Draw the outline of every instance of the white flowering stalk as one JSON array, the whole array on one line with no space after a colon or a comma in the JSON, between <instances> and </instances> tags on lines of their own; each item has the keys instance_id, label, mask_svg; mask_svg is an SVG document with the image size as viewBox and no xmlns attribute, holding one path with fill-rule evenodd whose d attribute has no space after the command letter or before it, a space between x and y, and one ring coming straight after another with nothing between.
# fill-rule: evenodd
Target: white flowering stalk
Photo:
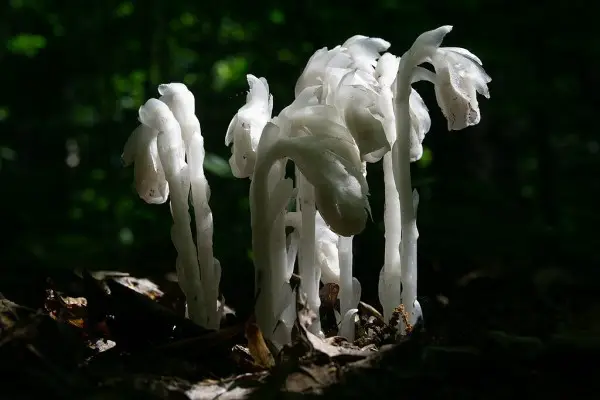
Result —
<instances>
[{"instance_id":1,"label":"white flowering stalk","mask_svg":"<svg viewBox=\"0 0 600 400\"><path fill-rule=\"evenodd\" d=\"M319 288L320 272L315 263L315 217L316 213L315 194L314 188L302 174L298 168L295 169L296 185L298 189L297 203L297 209L301 214L301 219L302 223L300 227L298 257L298 269L301 280L301 289L306 293L307 303L310 309L318 312L320 305ZM311 332L317 335L322 335L320 318L315 318L314 322L308 327Z\"/></svg>"},{"instance_id":2,"label":"white flowering stalk","mask_svg":"<svg viewBox=\"0 0 600 400\"><path fill-rule=\"evenodd\" d=\"M400 304L401 282L400 277L401 271L399 250L401 241L401 220L399 199L395 184L391 152L387 152L383 158L384 188L384 224L385 238L384 265L380 273L378 290L380 302L383 308L383 316L389 320L395 308ZM378 61L376 69L376 76L381 88L381 105L383 117L383 124L387 139L390 143L394 143L396 139L396 132L392 86L397 74L399 63L399 58L390 53L385 53Z\"/></svg>"},{"instance_id":3,"label":"white flowering stalk","mask_svg":"<svg viewBox=\"0 0 600 400\"><path fill-rule=\"evenodd\" d=\"M171 83L158 86L158 90L161 95L160 100L169 106L180 126L183 140L185 144L196 230L196 237L197 257L200 270L204 298L207 305L205 326L211 329L219 329L222 311L218 307L219 285L221 274L221 268L218 260L213 257L213 216L209 206L210 188L204 173L203 165L205 156L204 144L199 121L195 114L195 100L193 95L183 83ZM222 301L221 308L225 305Z\"/></svg>"},{"instance_id":4,"label":"white flowering stalk","mask_svg":"<svg viewBox=\"0 0 600 400\"><path fill-rule=\"evenodd\" d=\"M213 258L212 240L213 230L212 214L208 205L209 187L203 172L204 149L199 122L195 115L194 97L184 84L173 83L159 86L160 99L149 99L139 110L139 119L142 124L132 133L125 146L123 157L126 165L135 162L136 188L141 198L152 204L164 203L170 194L171 199L170 206L174 222L171 232L171 236L178 253L176 264L179 284L187 300L187 313L190 319L204 327L218 330L223 303L218 307L218 292L221 270L218 261ZM195 213L196 245L193 240L188 202L191 191Z\"/></svg>"},{"instance_id":5,"label":"white flowering stalk","mask_svg":"<svg viewBox=\"0 0 600 400\"><path fill-rule=\"evenodd\" d=\"M158 152L157 139L158 131L141 124L133 132L128 139L125 145L122 157L125 167L134 164L134 176L136 190L142 200L149 204L162 204L167 201L169 194L169 188Z\"/></svg>"},{"instance_id":6,"label":"white flowering stalk","mask_svg":"<svg viewBox=\"0 0 600 400\"><path fill-rule=\"evenodd\" d=\"M376 161L390 148L381 125L381 116L377 106L377 83L373 77L374 67L380 52L388 48L389 43L381 39L357 35L347 40L342 46L338 46L331 50L324 48L317 51L311 58L296 85L296 104L301 98L305 108L303 112L309 113L313 104L328 105L337 110L338 117L331 110L329 118L337 118L336 123L347 128L363 160ZM302 288L307 294L309 306L317 310L321 302L318 296L318 269L315 262L315 228L316 208L313 190L298 172L295 180L299 188L298 205L302 215L302 230L299 254L299 271L302 278ZM340 288L341 311L344 316L356 308L352 293L352 238L341 239L343 264ZM353 323L343 324L343 335L353 338L354 334ZM318 318L309 328L313 333L320 334L320 322ZM353 322L354 313L347 319ZM325 206L332 203L324 202Z\"/></svg>"},{"instance_id":7,"label":"white flowering stalk","mask_svg":"<svg viewBox=\"0 0 600 400\"><path fill-rule=\"evenodd\" d=\"M180 285L186 297L189 316L194 322L204 326L207 320L207 308L201 283L195 248L190 227L190 216L188 210L188 201L190 186L188 166L185 161L185 148L182 138L180 126L168 106L159 100L151 98L139 109L139 117L142 124L155 131L158 136L157 142L159 155L169 187L171 202L171 210L174 222L171 233L172 239L178 253L176 265Z\"/></svg>"},{"instance_id":8,"label":"white flowering stalk","mask_svg":"<svg viewBox=\"0 0 600 400\"><path fill-rule=\"evenodd\" d=\"M392 157L395 182L400 204L401 226L400 264L401 268L401 302L409 316L409 323L414 324L421 313L417 298L417 244L418 232L416 224L416 207L418 203L418 196L412 191L410 171L410 162L419 158L422 154L422 141L429 124L424 117L425 108L420 99L413 100L411 84L415 81L425 79L434 82L438 103L448 121L448 130L461 129L476 124L481 120L476 95L480 93L489 98L487 83L492 80L484 71L480 60L467 50L460 48L439 48L444 37L453 27L444 26L437 29L423 33L415 41L409 50L401 57L396 79L395 104L396 131L397 137L392 149ZM435 68L435 74L417 66L424 62L430 62Z\"/></svg>"},{"instance_id":9,"label":"white flowering stalk","mask_svg":"<svg viewBox=\"0 0 600 400\"><path fill-rule=\"evenodd\" d=\"M246 104L240 108L230 123L228 127L225 139L225 146L232 144L232 155L229 161L234 176L241 178L248 178L252 175L256 158L256 150L264 127L271 118L273 103L273 97L269 92L269 87L265 78L259 78L249 74L247 78L249 89L247 96Z\"/></svg>"},{"instance_id":10,"label":"white flowering stalk","mask_svg":"<svg viewBox=\"0 0 600 400\"><path fill-rule=\"evenodd\" d=\"M265 197L261 199L262 221L258 228L265 235L261 239L261 250L254 249L255 265L268 265L260 261L267 256L269 267L255 269L255 287L257 298L256 312L257 322L264 336L270 340L277 347L289 342L293 323L295 319L295 303L289 282L295 265L290 263L285 234L287 204L293 194L292 181L284 179L286 159L280 159L273 163L267 173ZM273 102L266 79L247 74L249 89L246 104L240 108L229 125L225 140L226 145L232 144L232 155L229 162L235 177L253 179L259 143L265 126L271 117ZM290 245L294 260L296 256L297 243ZM253 235L255 230L253 223Z\"/></svg>"},{"instance_id":11,"label":"white flowering stalk","mask_svg":"<svg viewBox=\"0 0 600 400\"><path fill-rule=\"evenodd\" d=\"M368 186L360 170L360 161L358 150L351 139L351 135L340 122L336 109L323 106L315 106L318 108L295 112L290 108L265 126L258 146L250 193L252 220L252 231L254 258L257 273L258 287L263 288L273 287L273 271L284 270L286 265L277 264L275 254L270 250L268 239L272 234L273 215L278 215L285 207L292 194L288 185L274 200L269 193L269 183L271 171L279 160L287 158L291 159L315 190L315 202L318 208L325 210L322 217L337 231L350 236L361 231L366 223L368 206L367 196ZM275 303L275 297L261 291L258 295L256 313L259 326L267 338L272 339L278 317L273 310L280 310ZM298 135L301 130L305 135ZM280 181L288 183L288 179Z\"/></svg>"},{"instance_id":12,"label":"white flowering stalk","mask_svg":"<svg viewBox=\"0 0 600 400\"><path fill-rule=\"evenodd\" d=\"M386 320L391 318L394 310L401 302L401 266L400 262L401 224L400 201L394 178L393 158L391 152L384 155L383 162L385 198L384 216L385 238L384 266L380 272L379 287L379 296ZM386 53L379 60L376 70L376 76L380 84L381 90L380 103L383 111L385 132L389 142L393 144L396 140L396 122L392 89L399 67L400 59L390 53ZM421 97L416 90L412 89L409 100L410 107L411 125L410 135L411 140L410 161L415 161L421 158L423 151L421 143L430 128L431 122L428 111Z\"/></svg>"}]
</instances>

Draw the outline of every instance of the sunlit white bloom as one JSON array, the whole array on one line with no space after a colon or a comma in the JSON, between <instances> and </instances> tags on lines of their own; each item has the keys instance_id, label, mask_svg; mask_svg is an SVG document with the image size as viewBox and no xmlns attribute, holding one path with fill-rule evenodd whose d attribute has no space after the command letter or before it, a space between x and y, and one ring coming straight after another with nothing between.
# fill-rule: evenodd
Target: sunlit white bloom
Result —
<instances>
[{"instance_id":1,"label":"sunlit white bloom","mask_svg":"<svg viewBox=\"0 0 600 400\"><path fill-rule=\"evenodd\" d=\"M122 156L123 161L126 167L134 162L134 175L136 191L143 200L150 204L161 204L167 201L169 194L169 188L161 162L159 157L157 143L157 132L150 128L144 125L140 125L135 129L126 142Z\"/></svg>"},{"instance_id":2,"label":"sunlit white bloom","mask_svg":"<svg viewBox=\"0 0 600 400\"><path fill-rule=\"evenodd\" d=\"M342 46L342 47L347 49L347 52L351 55L353 62L353 67L367 72L372 73L379 57L381 53L385 52L390 47L390 43L380 38L374 38L361 35L355 35L347 40Z\"/></svg>"},{"instance_id":3,"label":"sunlit white bloom","mask_svg":"<svg viewBox=\"0 0 600 400\"><path fill-rule=\"evenodd\" d=\"M307 134L303 135L280 135L279 117L268 123L263 135L269 133L269 137L261 138L257 162L271 163L275 160L285 157L291 158L302 173L315 189L315 202L324 219L333 231L344 236L356 234L363 230L370 212L367 196L368 192L368 184L362 173L362 166L357 149L350 134L345 126L336 121L336 118L321 118L316 109L314 113L303 113L304 119L300 121L300 115L293 115L291 125ZM320 106L323 113L335 112L335 108L324 106Z\"/></svg>"},{"instance_id":4,"label":"sunlit white bloom","mask_svg":"<svg viewBox=\"0 0 600 400\"><path fill-rule=\"evenodd\" d=\"M360 70L372 75L373 71L381 52L383 52L389 48L390 43L380 38L373 38L360 35L355 35L347 40L342 46L337 46L329 51L326 47L318 50L311 57L296 84L295 91L296 98L305 88L312 86L317 86L323 84L326 69L333 68Z\"/></svg>"},{"instance_id":5,"label":"sunlit white bloom","mask_svg":"<svg viewBox=\"0 0 600 400\"><path fill-rule=\"evenodd\" d=\"M158 99L152 98L139 108L139 120L146 126L158 132L157 146L160 159L166 174L167 180L169 180L171 175L176 175L180 173L181 169L185 167L185 149L181 133L181 128L168 106Z\"/></svg>"},{"instance_id":6,"label":"sunlit white bloom","mask_svg":"<svg viewBox=\"0 0 600 400\"><path fill-rule=\"evenodd\" d=\"M478 93L489 99L489 92L487 84L492 80L483 69L481 60L466 49L454 47L442 47L437 50L431 61L436 71L435 93L439 105L448 122L448 130L460 130L479 123L481 117L477 97Z\"/></svg>"},{"instance_id":7,"label":"sunlit white bloom","mask_svg":"<svg viewBox=\"0 0 600 400\"><path fill-rule=\"evenodd\" d=\"M336 77L329 80L331 70L327 69L326 78L323 85L323 92L325 97L325 103L334 106L339 110L344 122L359 148L361 158L370 162L376 162L390 149L390 145L386 138L385 132L382 123L383 119L377 83L374 77L359 70L349 70L337 81ZM337 82L337 86L333 86Z\"/></svg>"},{"instance_id":8,"label":"sunlit white bloom","mask_svg":"<svg viewBox=\"0 0 600 400\"><path fill-rule=\"evenodd\" d=\"M225 143L228 147L233 142L232 155L229 161L234 176L240 178L251 177L256 159L256 151L262 131L264 127L271 117L273 105L273 96L269 94L269 87L265 78L259 78L249 74L247 77L249 88L246 104L241 107L230 123L228 127L225 139Z\"/></svg>"},{"instance_id":9,"label":"sunlit white bloom","mask_svg":"<svg viewBox=\"0 0 600 400\"><path fill-rule=\"evenodd\" d=\"M325 47L318 50L314 53L308 61L306 67L297 81L295 88L295 96L298 97L303 90L309 87L322 85L323 75L326 68L349 68L352 62L351 56L340 45L330 50Z\"/></svg>"},{"instance_id":10,"label":"sunlit white bloom","mask_svg":"<svg viewBox=\"0 0 600 400\"><path fill-rule=\"evenodd\" d=\"M419 160L423 154L423 148L422 143L431 126L431 121L428 110L423 100L419 94L415 89L412 89L409 99L409 110L411 122L410 131L410 161L413 162Z\"/></svg>"},{"instance_id":11,"label":"sunlit white bloom","mask_svg":"<svg viewBox=\"0 0 600 400\"><path fill-rule=\"evenodd\" d=\"M319 266L321 270L321 280L324 284L331 283L339 284L340 276L340 271L338 251L338 243L339 235L330 230L320 213L317 211L315 219L315 232L316 262Z\"/></svg>"},{"instance_id":12,"label":"sunlit white bloom","mask_svg":"<svg viewBox=\"0 0 600 400\"><path fill-rule=\"evenodd\" d=\"M172 112L181 127L182 137L187 147L192 139L192 135L196 133L200 134L200 125L195 113L195 101L193 93L189 90L185 84L180 83L159 84L158 91L161 96L159 100L165 103Z\"/></svg>"}]
</instances>

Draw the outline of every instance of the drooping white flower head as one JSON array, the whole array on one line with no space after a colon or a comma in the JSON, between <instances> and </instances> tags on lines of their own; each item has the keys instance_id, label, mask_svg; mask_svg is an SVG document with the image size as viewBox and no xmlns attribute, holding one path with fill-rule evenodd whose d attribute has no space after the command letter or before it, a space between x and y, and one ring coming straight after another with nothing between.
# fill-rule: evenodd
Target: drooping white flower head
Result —
<instances>
[{"instance_id":1,"label":"drooping white flower head","mask_svg":"<svg viewBox=\"0 0 600 400\"><path fill-rule=\"evenodd\" d=\"M296 98L306 88L312 86L318 86L323 84L325 72L329 68L347 69L364 71L371 75L373 74L374 68L381 53L389 48L390 43L380 38L372 38L361 35L355 35L347 40L342 46L337 46L329 51L326 47L317 50L309 60L295 87L295 92Z\"/></svg>"},{"instance_id":2,"label":"drooping white flower head","mask_svg":"<svg viewBox=\"0 0 600 400\"><path fill-rule=\"evenodd\" d=\"M441 109L448 122L448 130L459 130L480 123L480 112L477 97L477 92L489 99L489 93L487 85L492 80L483 69L481 60L471 52L463 48L453 47L440 47L445 35L452 31L452 26L447 25L424 33L419 36L405 56L410 57L412 62L417 65L423 62L429 62L434 66L436 73L432 80L435 85L436 98Z\"/></svg>"},{"instance_id":3,"label":"drooping white flower head","mask_svg":"<svg viewBox=\"0 0 600 400\"><path fill-rule=\"evenodd\" d=\"M428 110L423 100L417 91L413 87L409 98L410 128L411 129L410 136L411 145L410 152L410 161L413 162L420 159L423 153L422 143L426 134L429 130L431 126L431 121ZM375 76L380 85L385 88L391 87L394 93L397 86L394 83L399 68L400 58L386 52L378 61L375 71ZM394 116L384 115L385 118L394 118ZM389 109L388 113L393 114L393 109ZM385 110L387 108L381 107Z\"/></svg>"},{"instance_id":4,"label":"drooping white flower head","mask_svg":"<svg viewBox=\"0 0 600 400\"><path fill-rule=\"evenodd\" d=\"M409 111L411 123L410 142L410 161L413 162L419 160L423 154L423 148L422 143L431 126L431 121L428 110L423 100L419 94L415 89L412 89L409 99Z\"/></svg>"},{"instance_id":5,"label":"drooping white flower head","mask_svg":"<svg viewBox=\"0 0 600 400\"><path fill-rule=\"evenodd\" d=\"M195 133L200 133L200 124L195 114L195 99L193 94L184 83L180 83L159 84L158 91L161 96L159 100L166 104L172 112L181 127L183 139L187 147L191 141L191 136Z\"/></svg>"},{"instance_id":6,"label":"drooping white flower head","mask_svg":"<svg viewBox=\"0 0 600 400\"><path fill-rule=\"evenodd\" d=\"M378 60L375 69L374 77L378 82L381 87L385 87L387 88L392 86L396 78L400 61L400 58L396 56L391 53L384 53Z\"/></svg>"},{"instance_id":7,"label":"drooping white flower head","mask_svg":"<svg viewBox=\"0 0 600 400\"><path fill-rule=\"evenodd\" d=\"M481 118L477 97L477 92L487 98L491 97L487 85L492 80L483 69L481 60L466 49L454 47L442 47L437 50L431 61L436 71L435 93L439 105L448 122L448 130L460 130L479 123Z\"/></svg>"},{"instance_id":8,"label":"drooping white flower head","mask_svg":"<svg viewBox=\"0 0 600 400\"><path fill-rule=\"evenodd\" d=\"M229 161L234 176L241 178L250 177L254 169L254 165L256 160L256 152L263 128L271 117L273 105L273 97L269 92L269 87L265 78L259 78L249 74L247 77L249 88L246 104L241 107L230 123L228 127L225 139L225 143L228 147L233 142L232 155Z\"/></svg>"},{"instance_id":9,"label":"drooping white flower head","mask_svg":"<svg viewBox=\"0 0 600 400\"><path fill-rule=\"evenodd\" d=\"M359 151L360 157L363 161L376 162L390 149L382 124L383 116L380 109L379 92L379 84L374 76L375 69L380 53L391 45L383 39L357 35L350 38L342 45L329 50L325 48L317 50L309 60L302 74L298 80L295 89L296 99L293 105L279 115L287 118L290 113L303 107L310 107L316 103L335 107L340 118L334 122L344 125L351 134Z\"/></svg>"},{"instance_id":10,"label":"drooping white flower head","mask_svg":"<svg viewBox=\"0 0 600 400\"><path fill-rule=\"evenodd\" d=\"M130 136L125 144L122 159L125 166L134 164L134 177L136 190L141 199L150 204L162 204L167 201L169 194L169 188L161 162L159 157L157 143L157 132L154 130L142 124L135 129Z\"/></svg>"},{"instance_id":11,"label":"drooping white flower head","mask_svg":"<svg viewBox=\"0 0 600 400\"><path fill-rule=\"evenodd\" d=\"M323 75L326 68L340 68L344 69L349 68L352 62L351 56L340 46L338 46L330 50L325 47L318 50L314 53L308 61L306 67L297 81L295 88L295 96L298 97L302 91L309 87L322 85L323 79Z\"/></svg>"},{"instance_id":12,"label":"drooping white flower head","mask_svg":"<svg viewBox=\"0 0 600 400\"><path fill-rule=\"evenodd\" d=\"M356 68L372 74L377 63L377 60L383 52L387 51L390 46L390 43L380 38L374 38L361 35L355 35L347 40L342 46L347 49L352 58L355 69Z\"/></svg>"},{"instance_id":13,"label":"drooping white flower head","mask_svg":"<svg viewBox=\"0 0 600 400\"><path fill-rule=\"evenodd\" d=\"M312 110L302 109L303 113L292 115L289 126L294 130L303 132L289 134L281 133L280 123L284 123L285 119L275 118L267 124L263 132L257 155L257 164L264 162L268 165L276 159L287 157L293 160L295 164L306 178L315 188L315 201L317 208L331 229L339 235L348 236L356 234L363 230L370 212L368 200L368 184L362 173L362 166L356 145L346 127L340 123L340 116L323 117L323 113L336 113L336 108L325 106L317 106Z\"/></svg>"},{"instance_id":14,"label":"drooping white flower head","mask_svg":"<svg viewBox=\"0 0 600 400\"><path fill-rule=\"evenodd\" d=\"M185 166L185 148L181 132L181 128L172 112L166 104L156 98L152 98L139 108L139 118L143 125L156 131L158 136L157 141L158 153L168 181L171 176L178 175Z\"/></svg>"},{"instance_id":15,"label":"drooping white flower head","mask_svg":"<svg viewBox=\"0 0 600 400\"><path fill-rule=\"evenodd\" d=\"M372 75L360 70L348 70L339 78L339 71L335 69L326 69L323 89L324 103L336 107L341 115L345 124L355 141L360 153L361 159L371 162L377 162L390 148L382 123L384 117L380 107L378 84Z\"/></svg>"}]
</instances>

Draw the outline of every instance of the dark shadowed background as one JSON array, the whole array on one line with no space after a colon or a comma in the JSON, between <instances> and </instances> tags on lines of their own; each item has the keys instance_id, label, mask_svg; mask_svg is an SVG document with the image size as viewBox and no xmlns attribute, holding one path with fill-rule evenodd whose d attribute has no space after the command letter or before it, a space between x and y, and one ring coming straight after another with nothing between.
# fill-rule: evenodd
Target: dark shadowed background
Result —
<instances>
[{"instance_id":1,"label":"dark shadowed background","mask_svg":"<svg viewBox=\"0 0 600 400\"><path fill-rule=\"evenodd\" d=\"M327 1L220 0L76 1L4 0L0 5L0 200L2 236L0 255L0 291L19 292L29 276L35 279L52 271L79 268L121 270L140 275L156 275L174 270L175 253L169 235L171 221L168 205L152 206L139 199L133 187L133 168L123 169L119 155L128 136L137 124L137 109L148 97L157 97L157 84L181 80L194 92L207 153L206 170L212 193L211 203L215 224L215 254L223 266L222 290L234 306L245 304L252 294L248 197L249 181L232 178L227 162L231 151L223 145L228 123L245 100L247 73L266 77L273 93L276 113L292 101L295 82L313 51L324 46L333 47L355 34L383 37L392 43L391 52L400 56L420 33L448 23L455 26L443 44L467 48L480 57L491 78L491 100L480 99L482 118L480 125L458 132L448 132L430 84L416 85L429 107L433 124L425 142L425 156L413 166L413 180L421 195L418 217L419 232L420 294L429 298L445 292L463 276L474 273L528 276L538 280L598 277L600 140L594 120L597 116L600 42L591 32L596 22L582 0L544 3L543 7L521 1L456 0L452 2L381 0L367 2ZM383 259L383 192L381 164L369 165L373 221L355 241L355 273L362 282L365 299L376 302L376 284Z\"/></svg>"}]
</instances>

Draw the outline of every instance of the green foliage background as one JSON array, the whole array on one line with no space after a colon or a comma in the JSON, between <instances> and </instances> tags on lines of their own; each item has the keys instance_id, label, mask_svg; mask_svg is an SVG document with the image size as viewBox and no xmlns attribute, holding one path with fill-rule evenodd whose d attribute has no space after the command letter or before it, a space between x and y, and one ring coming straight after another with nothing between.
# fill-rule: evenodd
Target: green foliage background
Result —
<instances>
[{"instance_id":1,"label":"green foliage background","mask_svg":"<svg viewBox=\"0 0 600 400\"><path fill-rule=\"evenodd\" d=\"M306 0L301 2L153 0L143 1L102 0L79 1L7 0L0 4L0 163L2 233L1 267L116 269L148 273L171 271L175 256L169 236L170 217L168 207L143 204L133 189L133 170L122 168L120 157L123 144L137 123L136 109L149 97L155 96L158 83L183 80L195 94L208 156L207 165L215 224L215 252L224 267L224 292L251 293L242 282L252 279L247 191L249 182L232 179L226 162L231 151L224 146L224 135L230 119L245 100L246 72L269 79L277 113L292 100L294 83L313 51L324 46L333 47L356 33L383 37L392 43L391 51L400 56L421 32L447 23L455 26L445 45L465 47L479 56L491 78L491 100L481 100L482 124L464 131L448 133L430 86L418 84L434 123L426 139L426 156L414 166L414 182L421 193L419 221L422 274L435 280L438 265L457 276L479 265L499 265L507 271L558 265L576 272L591 270L598 258L598 165L600 145L594 123L597 97L599 44L588 31L594 23L582 0L539 4L494 0L418 1L376 0L366 3ZM374 221L355 243L357 271L367 292L374 293L383 253L381 165L372 165L369 174Z\"/></svg>"}]
</instances>

